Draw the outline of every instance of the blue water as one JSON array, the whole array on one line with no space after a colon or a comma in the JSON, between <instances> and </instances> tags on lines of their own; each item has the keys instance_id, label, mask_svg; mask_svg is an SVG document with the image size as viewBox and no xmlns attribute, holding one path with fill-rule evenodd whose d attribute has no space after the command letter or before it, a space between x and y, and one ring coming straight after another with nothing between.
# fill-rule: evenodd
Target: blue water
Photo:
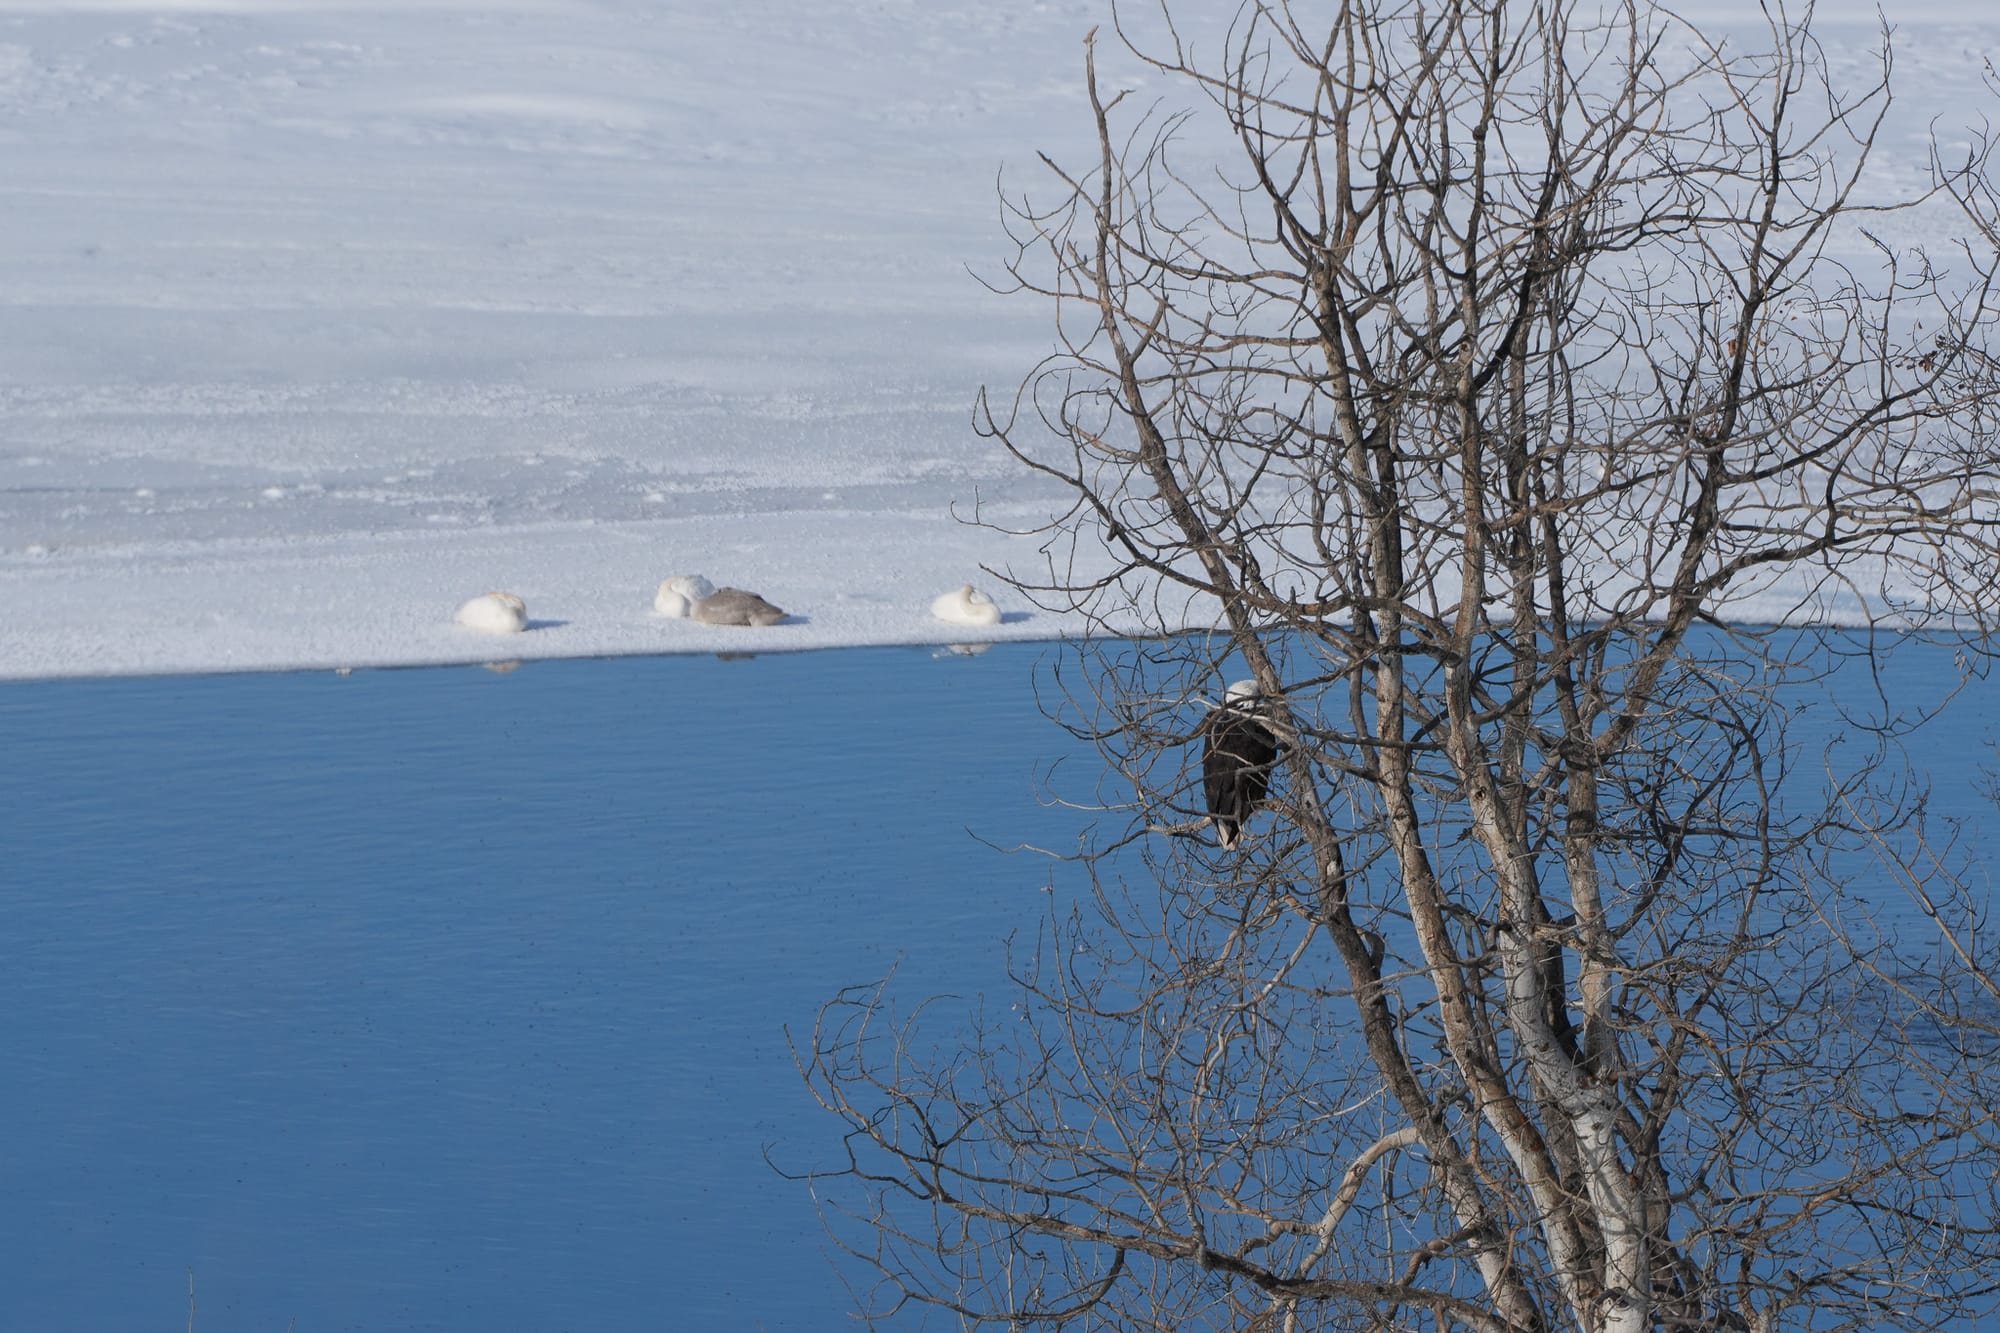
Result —
<instances>
[{"instance_id":1,"label":"blue water","mask_svg":"<svg viewBox=\"0 0 2000 1333\"><path fill-rule=\"evenodd\" d=\"M504 676L475 669L63 682L0 689L0 1330L182 1328L193 1270L201 1333L339 1330L830 1329L851 1308L805 1187L773 1171L838 1161L837 1125L808 1100L785 1043L837 989L898 969L898 994L1002 992L1005 937L1040 920L1050 865L982 843L1062 845L1080 817L1039 802L1037 777L1067 755L1086 790L1099 762L1037 712L1032 666L1052 650L1018 646L970 660L882 649L727 661L686 657L536 664ZM2000 713L1978 681L1919 743L1941 812L1977 816L1989 808L1973 782ZM1856 675L1853 708L1929 704L1957 680L1948 651L1901 654L1879 697ZM1844 725L1823 703L1794 720L1802 771L1817 772Z\"/></svg>"},{"instance_id":2,"label":"blue water","mask_svg":"<svg viewBox=\"0 0 2000 1333\"><path fill-rule=\"evenodd\" d=\"M0 688L0 1179L0 1329L182 1327L193 1269L200 1331L376 1329L831 1328L849 1307L806 1189L766 1165L827 1165L837 1152L837 1125L808 1100L785 1043L839 987L898 972L909 992L998 990L1005 935L1038 919L1048 863L989 850L1074 823L1037 802L1036 772L1072 743L1038 714L1029 681L1042 648L1003 647L975 660L892 650L722 660L685 658L543 663L501 676L476 669L43 683Z\"/></svg>"}]
</instances>

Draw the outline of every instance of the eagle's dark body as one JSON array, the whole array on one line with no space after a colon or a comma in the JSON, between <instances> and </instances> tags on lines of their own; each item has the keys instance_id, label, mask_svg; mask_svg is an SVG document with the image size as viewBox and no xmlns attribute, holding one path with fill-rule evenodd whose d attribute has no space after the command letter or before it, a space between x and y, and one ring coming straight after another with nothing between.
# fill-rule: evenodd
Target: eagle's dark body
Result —
<instances>
[{"instance_id":1,"label":"eagle's dark body","mask_svg":"<svg viewBox=\"0 0 2000 1333\"><path fill-rule=\"evenodd\" d=\"M1262 702L1255 694L1238 695L1243 686L1234 686L1223 703L1205 721L1204 789L1211 823L1223 848L1233 850L1239 843L1243 825L1266 794L1279 751L1279 744L1265 721Z\"/></svg>"}]
</instances>

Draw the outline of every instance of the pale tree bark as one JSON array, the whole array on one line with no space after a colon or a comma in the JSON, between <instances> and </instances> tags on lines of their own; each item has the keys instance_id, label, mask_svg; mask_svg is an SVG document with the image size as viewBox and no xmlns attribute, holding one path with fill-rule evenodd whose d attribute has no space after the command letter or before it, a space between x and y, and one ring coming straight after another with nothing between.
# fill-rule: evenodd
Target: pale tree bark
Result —
<instances>
[{"instance_id":1,"label":"pale tree bark","mask_svg":"<svg viewBox=\"0 0 2000 1333\"><path fill-rule=\"evenodd\" d=\"M1006 1022L899 1013L883 990L843 995L799 1051L814 1093L849 1124L850 1162L814 1176L839 1238L877 1274L869 1313L905 1317L914 1301L971 1322L1023 1327L1546 1330L1940 1328L1978 1308L1996 1282L1992 1200L1968 1182L1991 1117L1848 1002L1867 973L1828 918L1830 847L1867 841L1853 804L1883 790L1862 770L1826 786L1787 771L1786 715L1845 654L1867 661L1887 636L1728 625L1832 617L1981 644L2000 585L1992 235L1981 230L1982 153L1946 168L1919 199L1877 198L1867 168L1889 99L1886 53L1858 87L1837 81L1810 30L1773 8L1748 55L1647 4L1347 2L1246 5L1220 54L1195 52L1163 10L1117 24L1121 65L1186 95L1141 109L1085 62L1098 152L1011 206L1012 284L1053 304L1062 348L984 428L1075 501L1049 528L1050 567L1016 583L1048 604L1168 632L1211 616L1212 632L1083 645L1065 720L1098 745L1125 815L1075 859L1089 888L1024 958ZM1192 748L1202 705L1232 673L1257 679L1284 750L1275 792L1234 853L1203 836ZM1962 240L1947 257L1888 247L1898 210L1959 218ZM1870 1001L1913 1014L1920 1001L1878 985ZM1201 136L1219 125L1233 146L1210 162Z\"/></svg>"}]
</instances>

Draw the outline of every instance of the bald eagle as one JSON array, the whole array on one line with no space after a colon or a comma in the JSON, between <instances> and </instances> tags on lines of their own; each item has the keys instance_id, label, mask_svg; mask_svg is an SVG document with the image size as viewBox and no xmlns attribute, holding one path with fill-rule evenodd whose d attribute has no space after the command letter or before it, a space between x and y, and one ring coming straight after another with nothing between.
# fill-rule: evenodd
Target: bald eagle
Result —
<instances>
[{"instance_id":1,"label":"bald eagle","mask_svg":"<svg viewBox=\"0 0 2000 1333\"><path fill-rule=\"evenodd\" d=\"M1223 702L1205 720L1204 788L1210 821L1224 850L1235 850L1240 840L1243 824L1266 794L1279 751L1279 744L1265 721L1260 688L1254 680L1242 680L1228 686Z\"/></svg>"}]
</instances>

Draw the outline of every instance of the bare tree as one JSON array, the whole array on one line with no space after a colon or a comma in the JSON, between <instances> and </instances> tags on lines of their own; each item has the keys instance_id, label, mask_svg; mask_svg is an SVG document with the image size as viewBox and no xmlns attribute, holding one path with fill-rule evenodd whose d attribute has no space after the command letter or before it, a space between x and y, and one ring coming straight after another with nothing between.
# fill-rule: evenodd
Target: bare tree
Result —
<instances>
[{"instance_id":1,"label":"bare tree","mask_svg":"<svg viewBox=\"0 0 2000 1333\"><path fill-rule=\"evenodd\" d=\"M984 428L1075 501L1048 529L1049 571L1016 585L1116 629L1138 621L1164 633L1216 614L1212 632L1080 644L1062 717L1106 756L1106 823L1077 857L1089 887L1015 963L1015 1006L953 1026L868 989L828 1005L800 1058L816 1095L848 1123L849 1162L814 1176L840 1241L873 1266L869 1313L893 1316L916 1302L1011 1327L1547 1330L1940 1328L1978 1308L1996 1284L1992 1215L1973 1178L1983 1115L1906 1052L1907 997L1876 982L1828 920L1830 847L1894 826L1905 812L1863 766L1826 782L1794 771L1785 720L1844 655L1865 671L1891 634L1984 635L1996 594L1994 247L1979 229L1981 153L1927 163L1929 187L1885 201L1870 171L1890 94L1886 42L1867 78L1838 77L1807 25L1773 6L1747 53L1645 3L1349 0L1330 6L1250 3L1211 63L1161 13L1118 27L1123 62L1188 97L1138 110L1087 61L1097 154L1009 205L1015 284L1054 305L1062 348ZM1269 797L1230 850L1205 830L1196 746L1204 704L1232 674L1254 678L1281 752ZM1886 244L1900 218L1958 219L1947 254Z\"/></svg>"}]
</instances>

